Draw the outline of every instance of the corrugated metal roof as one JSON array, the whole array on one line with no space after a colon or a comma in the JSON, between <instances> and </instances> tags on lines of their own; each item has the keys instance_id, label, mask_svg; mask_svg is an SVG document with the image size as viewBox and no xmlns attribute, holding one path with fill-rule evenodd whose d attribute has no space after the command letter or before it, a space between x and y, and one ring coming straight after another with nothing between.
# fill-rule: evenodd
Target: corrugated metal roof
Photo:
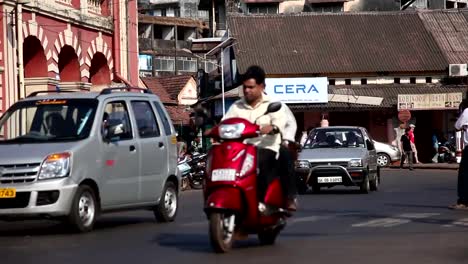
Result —
<instances>
[{"instance_id":1,"label":"corrugated metal roof","mask_svg":"<svg viewBox=\"0 0 468 264\"><path fill-rule=\"evenodd\" d=\"M454 10L446 11L442 11L422 12L419 14L425 26L435 39L448 62L452 64L464 63L468 63L468 11Z\"/></svg>"},{"instance_id":2,"label":"corrugated metal roof","mask_svg":"<svg viewBox=\"0 0 468 264\"><path fill-rule=\"evenodd\" d=\"M326 14L308 13L277 15L233 15L230 19L230 25L232 36L238 40L238 45L234 46L240 72L244 72L249 65L256 64L261 65L269 75L290 75L294 74L321 75L329 73L361 73L445 71L448 65L437 44L432 36L427 30L416 12L368 12L366 13L350 13Z\"/></svg>"}]
</instances>

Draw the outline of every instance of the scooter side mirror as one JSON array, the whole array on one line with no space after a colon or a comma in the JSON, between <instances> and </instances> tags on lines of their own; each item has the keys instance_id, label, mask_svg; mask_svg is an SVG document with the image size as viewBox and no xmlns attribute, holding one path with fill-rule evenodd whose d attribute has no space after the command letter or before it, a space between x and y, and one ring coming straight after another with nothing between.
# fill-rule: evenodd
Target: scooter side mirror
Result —
<instances>
[{"instance_id":1,"label":"scooter side mirror","mask_svg":"<svg viewBox=\"0 0 468 264\"><path fill-rule=\"evenodd\" d=\"M207 109L201 106L197 106L199 107L194 108L194 112L191 115L194 120L194 124L198 127L202 127L204 125L210 122L211 120L210 114Z\"/></svg>"},{"instance_id":2,"label":"scooter side mirror","mask_svg":"<svg viewBox=\"0 0 468 264\"><path fill-rule=\"evenodd\" d=\"M282 106L282 103L280 102L273 102L269 104L265 113L265 115L267 114L276 112L280 110Z\"/></svg>"}]
</instances>

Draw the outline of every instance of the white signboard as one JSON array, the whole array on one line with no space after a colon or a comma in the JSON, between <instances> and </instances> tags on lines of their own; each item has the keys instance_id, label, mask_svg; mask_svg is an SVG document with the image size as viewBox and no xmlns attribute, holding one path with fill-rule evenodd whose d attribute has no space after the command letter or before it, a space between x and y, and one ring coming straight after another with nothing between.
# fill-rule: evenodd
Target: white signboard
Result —
<instances>
[{"instance_id":1,"label":"white signboard","mask_svg":"<svg viewBox=\"0 0 468 264\"><path fill-rule=\"evenodd\" d=\"M411 110L426 110L449 109L458 109L459 105L463 98L463 93L443 93L441 94L402 94L398 95L398 110L406 109Z\"/></svg>"},{"instance_id":2,"label":"white signboard","mask_svg":"<svg viewBox=\"0 0 468 264\"><path fill-rule=\"evenodd\" d=\"M285 103L328 103L328 81L327 77L318 77L316 78L266 78L265 82L266 86L265 91L270 98L275 101L281 101Z\"/></svg>"}]
</instances>

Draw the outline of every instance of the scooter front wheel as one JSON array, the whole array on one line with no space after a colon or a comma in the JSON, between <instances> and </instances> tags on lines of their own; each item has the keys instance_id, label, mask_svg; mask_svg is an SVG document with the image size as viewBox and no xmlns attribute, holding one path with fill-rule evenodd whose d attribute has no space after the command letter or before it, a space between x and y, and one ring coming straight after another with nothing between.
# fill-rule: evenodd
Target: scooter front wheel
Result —
<instances>
[{"instance_id":1,"label":"scooter front wheel","mask_svg":"<svg viewBox=\"0 0 468 264\"><path fill-rule=\"evenodd\" d=\"M210 241L213 248L216 253L227 253L232 248L233 240L234 226L235 214L228 214L217 212L211 212L209 219L209 225Z\"/></svg>"}]
</instances>

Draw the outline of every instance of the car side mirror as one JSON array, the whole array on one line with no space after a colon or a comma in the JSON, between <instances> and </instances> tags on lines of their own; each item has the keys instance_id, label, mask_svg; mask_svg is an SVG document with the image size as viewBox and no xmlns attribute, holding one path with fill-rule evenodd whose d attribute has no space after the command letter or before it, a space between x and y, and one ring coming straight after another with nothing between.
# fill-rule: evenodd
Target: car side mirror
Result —
<instances>
[{"instance_id":1,"label":"car side mirror","mask_svg":"<svg viewBox=\"0 0 468 264\"><path fill-rule=\"evenodd\" d=\"M280 110L282 106L282 103L280 102L273 102L269 104L265 113L265 115L267 114L276 112Z\"/></svg>"},{"instance_id":2,"label":"car side mirror","mask_svg":"<svg viewBox=\"0 0 468 264\"><path fill-rule=\"evenodd\" d=\"M368 139L366 140L367 150L371 151L374 150L375 150L375 146L374 146L373 142Z\"/></svg>"},{"instance_id":3,"label":"car side mirror","mask_svg":"<svg viewBox=\"0 0 468 264\"><path fill-rule=\"evenodd\" d=\"M107 120L103 126L103 137L105 141L110 142L121 136L125 132L124 129L124 125L122 120L118 120L114 119L115 120Z\"/></svg>"}]
</instances>

